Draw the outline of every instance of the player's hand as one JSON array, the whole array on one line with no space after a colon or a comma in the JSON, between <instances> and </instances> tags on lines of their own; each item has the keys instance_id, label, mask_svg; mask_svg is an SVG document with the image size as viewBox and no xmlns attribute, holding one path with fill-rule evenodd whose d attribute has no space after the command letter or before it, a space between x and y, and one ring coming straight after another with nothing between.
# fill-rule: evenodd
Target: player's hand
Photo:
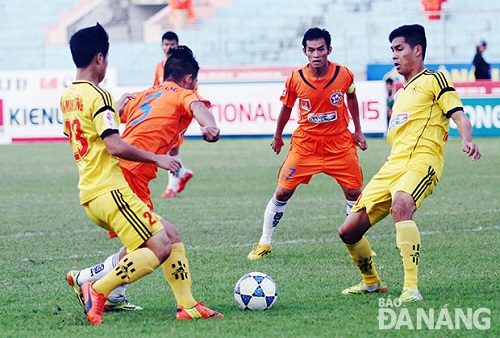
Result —
<instances>
[{"instance_id":1,"label":"player's hand","mask_svg":"<svg viewBox=\"0 0 500 338\"><path fill-rule=\"evenodd\" d=\"M470 157L472 161L476 162L480 159L481 155L480 153L479 146L473 142L464 142L466 143L462 143L462 151L464 152Z\"/></svg>"},{"instance_id":2,"label":"player's hand","mask_svg":"<svg viewBox=\"0 0 500 338\"><path fill-rule=\"evenodd\" d=\"M182 166L181 162L179 160L172 157L168 155L157 155L156 165L161 168L169 171L173 174L175 174Z\"/></svg>"},{"instance_id":3,"label":"player's hand","mask_svg":"<svg viewBox=\"0 0 500 338\"><path fill-rule=\"evenodd\" d=\"M130 100L135 98L135 95L130 93L124 93L116 103L117 113L121 116L124 110L126 105Z\"/></svg>"},{"instance_id":4,"label":"player's hand","mask_svg":"<svg viewBox=\"0 0 500 338\"><path fill-rule=\"evenodd\" d=\"M272 149L274 150L276 154L279 154L281 150L284 145L284 143L282 137L277 137L275 136L272 141L270 145L271 145Z\"/></svg>"},{"instance_id":5,"label":"player's hand","mask_svg":"<svg viewBox=\"0 0 500 338\"><path fill-rule=\"evenodd\" d=\"M365 150L368 148L367 142L362 132L355 132L354 135L354 140L357 147L364 151Z\"/></svg>"},{"instance_id":6,"label":"player's hand","mask_svg":"<svg viewBox=\"0 0 500 338\"><path fill-rule=\"evenodd\" d=\"M208 126L204 127L200 127L201 131L201 134L203 138L206 142L212 142L210 143L216 142L219 140L220 134L220 130L218 127L214 126Z\"/></svg>"}]
</instances>

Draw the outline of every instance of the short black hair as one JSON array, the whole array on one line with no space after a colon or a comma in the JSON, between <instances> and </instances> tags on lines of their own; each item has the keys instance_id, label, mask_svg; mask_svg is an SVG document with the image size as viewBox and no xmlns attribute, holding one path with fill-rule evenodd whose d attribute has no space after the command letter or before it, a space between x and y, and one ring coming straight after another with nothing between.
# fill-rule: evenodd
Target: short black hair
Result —
<instances>
[{"instance_id":1,"label":"short black hair","mask_svg":"<svg viewBox=\"0 0 500 338\"><path fill-rule=\"evenodd\" d=\"M164 33L162 37L162 41L165 40L175 40L177 44L179 43L179 39L177 34L175 32L171 31L168 31Z\"/></svg>"},{"instance_id":2,"label":"short black hair","mask_svg":"<svg viewBox=\"0 0 500 338\"><path fill-rule=\"evenodd\" d=\"M318 28L319 27L315 27L307 30L304 35L302 42L302 45L305 49L307 41L310 41L319 39L323 38L325 40L327 47L331 47L331 36L329 32L327 30Z\"/></svg>"},{"instance_id":3,"label":"short black hair","mask_svg":"<svg viewBox=\"0 0 500 338\"><path fill-rule=\"evenodd\" d=\"M107 56L109 49L109 38L107 33L103 27L97 22L96 25L78 30L71 37L69 43L73 60L77 68L83 68L87 67L98 53L102 53L105 58Z\"/></svg>"},{"instance_id":4,"label":"short black hair","mask_svg":"<svg viewBox=\"0 0 500 338\"><path fill-rule=\"evenodd\" d=\"M412 49L417 45L422 45L422 56L424 60L425 58L427 43L426 36L424 27L418 24L413 24L411 25L404 25L397 28L392 31L389 36L389 40L391 43L397 37L402 37L406 40L404 41L409 44Z\"/></svg>"},{"instance_id":5,"label":"short black hair","mask_svg":"<svg viewBox=\"0 0 500 338\"><path fill-rule=\"evenodd\" d=\"M185 75L190 74L195 78L197 78L199 70L199 66L197 62L191 49L184 45L180 45L176 47L170 48L167 54L167 60L164 67L164 79L170 79L177 83L180 82Z\"/></svg>"}]
</instances>

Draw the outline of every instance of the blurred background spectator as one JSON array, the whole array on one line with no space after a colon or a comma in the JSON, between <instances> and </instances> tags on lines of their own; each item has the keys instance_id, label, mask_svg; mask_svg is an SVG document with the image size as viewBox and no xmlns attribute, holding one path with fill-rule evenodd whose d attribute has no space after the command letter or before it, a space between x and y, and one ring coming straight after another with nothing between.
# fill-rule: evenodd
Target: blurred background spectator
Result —
<instances>
[{"instance_id":1,"label":"blurred background spectator","mask_svg":"<svg viewBox=\"0 0 500 338\"><path fill-rule=\"evenodd\" d=\"M487 43L483 40L481 40L476 47L476 53L473 60L473 64L475 68L474 72L476 80L491 79L490 69L491 69L490 64L485 61L482 54L486 49Z\"/></svg>"}]
</instances>

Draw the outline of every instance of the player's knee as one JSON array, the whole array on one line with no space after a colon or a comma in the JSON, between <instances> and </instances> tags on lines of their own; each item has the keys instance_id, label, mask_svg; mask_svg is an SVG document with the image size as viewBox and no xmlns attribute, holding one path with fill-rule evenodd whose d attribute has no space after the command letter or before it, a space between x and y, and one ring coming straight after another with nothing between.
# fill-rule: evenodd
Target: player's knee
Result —
<instances>
[{"instance_id":1,"label":"player's knee","mask_svg":"<svg viewBox=\"0 0 500 338\"><path fill-rule=\"evenodd\" d=\"M393 200L391 208L391 212L394 222L399 222L399 221L411 219L416 209L415 201L413 199L410 195L406 193L398 192Z\"/></svg>"},{"instance_id":2,"label":"player's knee","mask_svg":"<svg viewBox=\"0 0 500 338\"><path fill-rule=\"evenodd\" d=\"M338 234L342 241L346 244L353 244L359 241L359 239L357 239L358 236L355 231L353 227L348 225L349 224L344 223L338 230Z\"/></svg>"},{"instance_id":3,"label":"player's knee","mask_svg":"<svg viewBox=\"0 0 500 338\"><path fill-rule=\"evenodd\" d=\"M154 235L145 242L145 246L149 248L156 256L161 264L168 258L170 254L172 249L172 245L170 240L165 231L161 231Z\"/></svg>"},{"instance_id":4,"label":"player's knee","mask_svg":"<svg viewBox=\"0 0 500 338\"><path fill-rule=\"evenodd\" d=\"M274 194L275 199L279 201L284 202L288 201L292 196L295 190L287 189L284 188L280 186L278 186L275 192L275 196Z\"/></svg>"}]
</instances>

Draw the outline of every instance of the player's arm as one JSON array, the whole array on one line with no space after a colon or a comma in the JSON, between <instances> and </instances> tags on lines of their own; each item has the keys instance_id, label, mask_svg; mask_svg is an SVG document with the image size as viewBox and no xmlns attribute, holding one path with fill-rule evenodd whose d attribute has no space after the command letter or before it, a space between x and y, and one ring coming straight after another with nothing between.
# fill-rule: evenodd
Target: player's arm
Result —
<instances>
[{"instance_id":1,"label":"player's arm","mask_svg":"<svg viewBox=\"0 0 500 338\"><path fill-rule=\"evenodd\" d=\"M124 110L126 105L130 100L135 98L135 95L130 93L124 93L116 103L117 112L120 117L122 116Z\"/></svg>"},{"instance_id":2,"label":"player's arm","mask_svg":"<svg viewBox=\"0 0 500 338\"><path fill-rule=\"evenodd\" d=\"M368 146L365 138L362 132L359 114L359 105L356 93L353 90L351 93L347 92L346 95L347 100L347 104L354 126L354 140L357 146L362 150L366 150ZM350 86L353 87L354 83Z\"/></svg>"},{"instance_id":3,"label":"player's arm","mask_svg":"<svg viewBox=\"0 0 500 338\"><path fill-rule=\"evenodd\" d=\"M103 136L103 141L109 153L114 156L127 160L139 162L152 163L159 167L174 173L181 167L181 163L176 159L167 155L159 155L139 149L122 140L118 133L111 133Z\"/></svg>"},{"instance_id":4,"label":"player's arm","mask_svg":"<svg viewBox=\"0 0 500 338\"><path fill-rule=\"evenodd\" d=\"M195 101L190 104L190 108L193 115L196 120L201 128L201 133L204 140L208 142L218 142L220 134L220 130L217 126L216 121L213 115L203 102L199 101Z\"/></svg>"},{"instance_id":5,"label":"player's arm","mask_svg":"<svg viewBox=\"0 0 500 338\"><path fill-rule=\"evenodd\" d=\"M272 149L278 154L279 154L284 144L282 135L283 131L291 116L292 108L283 105L278 116L277 123L273 139L271 145Z\"/></svg>"},{"instance_id":6,"label":"player's arm","mask_svg":"<svg viewBox=\"0 0 500 338\"><path fill-rule=\"evenodd\" d=\"M472 141L472 127L470 122L463 110L455 111L451 116L452 120L454 121L456 125L462 141L462 151L466 153L473 161L478 161L481 156L479 146Z\"/></svg>"}]
</instances>

